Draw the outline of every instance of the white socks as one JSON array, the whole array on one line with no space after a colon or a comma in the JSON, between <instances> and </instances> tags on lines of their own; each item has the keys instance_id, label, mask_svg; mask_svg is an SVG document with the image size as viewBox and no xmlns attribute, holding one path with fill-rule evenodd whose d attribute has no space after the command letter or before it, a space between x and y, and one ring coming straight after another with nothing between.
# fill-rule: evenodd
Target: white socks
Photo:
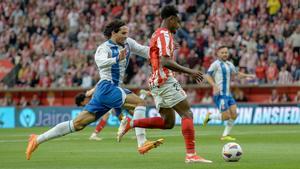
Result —
<instances>
[{"instance_id":1,"label":"white socks","mask_svg":"<svg viewBox=\"0 0 300 169\"><path fill-rule=\"evenodd\" d=\"M66 121L58 124L54 127L42 134L37 137L37 143L40 144L46 141L56 138L61 137L70 133L74 132L75 130L73 122L73 120L69 120L71 121Z\"/></svg>"},{"instance_id":2,"label":"white socks","mask_svg":"<svg viewBox=\"0 0 300 169\"><path fill-rule=\"evenodd\" d=\"M234 120L230 119L228 120L226 125L222 136L228 136L229 135L232 128L234 124Z\"/></svg>"},{"instance_id":3,"label":"white socks","mask_svg":"<svg viewBox=\"0 0 300 169\"><path fill-rule=\"evenodd\" d=\"M146 139L146 133L144 128L135 128L135 131L137 139L138 147L140 147L145 143ZM136 119L140 119L145 118L146 107L144 106L137 106L134 111L134 112L133 120L131 121L135 120Z\"/></svg>"},{"instance_id":4,"label":"white socks","mask_svg":"<svg viewBox=\"0 0 300 169\"><path fill-rule=\"evenodd\" d=\"M210 119L217 120L222 120L222 114L220 113L212 113L209 117Z\"/></svg>"}]
</instances>

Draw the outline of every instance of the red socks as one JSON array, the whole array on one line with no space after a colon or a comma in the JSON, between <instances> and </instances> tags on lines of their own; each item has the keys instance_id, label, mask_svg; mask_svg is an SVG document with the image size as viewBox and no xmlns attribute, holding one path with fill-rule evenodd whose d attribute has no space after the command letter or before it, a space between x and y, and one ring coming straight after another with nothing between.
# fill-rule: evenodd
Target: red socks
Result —
<instances>
[{"instance_id":1,"label":"red socks","mask_svg":"<svg viewBox=\"0 0 300 169\"><path fill-rule=\"evenodd\" d=\"M182 118L182 133L185 141L186 149L186 153L189 154L194 154L195 152L195 134L193 120L192 118Z\"/></svg>"},{"instance_id":2,"label":"red socks","mask_svg":"<svg viewBox=\"0 0 300 169\"><path fill-rule=\"evenodd\" d=\"M106 120L101 119L99 123L97 125L95 129L95 133L99 133L104 127L106 124Z\"/></svg>"},{"instance_id":3,"label":"red socks","mask_svg":"<svg viewBox=\"0 0 300 169\"><path fill-rule=\"evenodd\" d=\"M165 123L163 118L159 117L154 117L150 118L146 118L133 120L133 127L148 128L165 129L164 124L165 126L164 122Z\"/></svg>"}]
</instances>

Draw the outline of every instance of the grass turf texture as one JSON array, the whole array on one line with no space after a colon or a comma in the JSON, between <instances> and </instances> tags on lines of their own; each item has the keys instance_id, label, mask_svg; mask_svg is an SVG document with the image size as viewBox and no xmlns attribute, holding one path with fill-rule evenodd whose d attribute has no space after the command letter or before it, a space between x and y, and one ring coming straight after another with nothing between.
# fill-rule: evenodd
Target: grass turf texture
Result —
<instances>
[{"instance_id":1,"label":"grass turf texture","mask_svg":"<svg viewBox=\"0 0 300 169\"><path fill-rule=\"evenodd\" d=\"M212 164L184 164L185 152L183 138L181 134L181 128L178 126L171 130L147 130L148 139L154 140L163 137L166 143L157 148L144 155L137 154L136 142L132 131L127 134L121 143L117 143L115 137L117 128L106 127L99 136L105 138L101 141L93 141L87 140L94 128L88 127L83 131L66 136L44 143L34 152L30 161L25 160L25 151L27 143L27 138L30 133L41 133L49 128L9 129L0 129L0 168L3 169L55 169L116 169L182 169L187 168L192 169L196 168L207 169L248 169L252 168L261 169L292 169L299 168L300 146L300 125L248 126L235 126L232 133L237 138L236 142L240 144L244 152L242 159L238 162L226 162L222 159L221 154L222 147L226 142L218 140L224 129L224 126L209 126L205 128L198 126L195 127L197 136L196 135L197 150L198 154L202 155L208 159L213 160Z\"/></svg>"}]
</instances>

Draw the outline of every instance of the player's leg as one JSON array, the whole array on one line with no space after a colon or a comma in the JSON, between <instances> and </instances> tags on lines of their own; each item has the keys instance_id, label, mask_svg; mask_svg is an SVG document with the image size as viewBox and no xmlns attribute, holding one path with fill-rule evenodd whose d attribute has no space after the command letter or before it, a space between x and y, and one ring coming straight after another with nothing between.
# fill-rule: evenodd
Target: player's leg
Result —
<instances>
[{"instance_id":1,"label":"player's leg","mask_svg":"<svg viewBox=\"0 0 300 169\"><path fill-rule=\"evenodd\" d=\"M133 119L138 119L145 118L146 109L144 100L143 100L138 96L135 94L131 93L126 96L125 104L128 104L135 105L134 113L133 115ZM145 143L146 139L146 133L144 128L135 128L136 138L137 136L138 147L140 147Z\"/></svg>"},{"instance_id":2,"label":"player's leg","mask_svg":"<svg viewBox=\"0 0 300 169\"><path fill-rule=\"evenodd\" d=\"M237 114L236 111L237 107L235 103L234 105L231 105L228 111L230 114L230 119L228 120L227 121L224 131L222 135L221 140L232 141L236 140L236 139L230 136L230 133L233 127L235 119L237 118Z\"/></svg>"},{"instance_id":3,"label":"player's leg","mask_svg":"<svg viewBox=\"0 0 300 169\"><path fill-rule=\"evenodd\" d=\"M44 142L51 140L55 138L61 137L76 131L79 131L86 127L89 124L95 121L96 117L95 114L90 113L87 111L83 111L73 120L72 120L64 122L58 124L54 127L40 135L38 135L32 134L29 139L28 145L26 151L26 159L29 160L33 151L35 151L38 146L39 145Z\"/></svg>"},{"instance_id":4,"label":"player's leg","mask_svg":"<svg viewBox=\"0 0 300 169\"><path fill-rule=\"evenodd\" d=\"M127 107L132 107L134 106L133 120L135 120L144 119L145 117L146 110L145 103L143 99L145 98L145 95L141 94L140 97L132 93L128 94L127 94L124 106ZM163 139L159 139L155 141L148 141L146 138L146 133L144 128L142 128L136 127L135 129L138 145L138 150L140 154L143 154L156 147L163 143ZM128 127L127 131L124 132L121 126L125 126L130 123L130 119L126 117L121 121L120 127L118 131L118 135L117 139L120 143L122 136L132 127ZM124 124L124 125L121 124L125 123Z\"/></svg>"},{"instance_id":5,"label":"player's leg","mask_svg":"<svg viewBox=\"0 0 300 169\"><path fill-rule=\"evenodd\" d=\"M175 105L173 108L181 117L182 118L181 125L182 130L182 134L184 138L186 147L186 157L185 162L187 163L202 162L206 163L210 163L213 161L208 160L196 155L195 146L195 133L193 121L193 115L191 111L189 103L188 104L187 99L184 99L184 100Z\"/></svg>"},{"instance_id":6,"label":"player's leg","mask_svg":"<svg viewBox=\"0 0 300 169\"><path fill-rule=\"evenodd\" d=\"M230 113L228 109L227 107L226 109L226 100L221 96L214 96L214 98L213 99L216 106L219 110L219 112L211 113L212 112L207 112L207 113L204 120L203 124L204 128L210 120L223 120L221 121L229 120L231 116L230 117Z\"/></svg>"},{"instance_id":7,"label":"player's leg","mask_svg":"<svg viewBox=\"0 0 300 169\"><path fill-rule=\"evenodd\" d=\"M105 126L108 119L110 115L110 112L112 111L110 111L108 112L102 116L102 117L98 123L94 131L89 138L91 140L101 141L103 139L99 137L98 136L98 135L102 130Z\"/></svg>"}]
</instances>

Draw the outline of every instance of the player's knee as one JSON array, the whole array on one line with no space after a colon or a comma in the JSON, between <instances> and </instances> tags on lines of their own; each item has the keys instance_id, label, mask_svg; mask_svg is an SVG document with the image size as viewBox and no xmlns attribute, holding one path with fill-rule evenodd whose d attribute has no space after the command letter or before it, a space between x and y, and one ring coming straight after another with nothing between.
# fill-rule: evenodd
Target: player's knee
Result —
<instances>
[{"instance_id":1,"label":"player's knee","mask_svg":"<svg viewBox=\"0 0 300 169\"><path fill-rule=\"evenodd\" d=\"M231 119L236 120L237 118L237 113L232 113L231 115Z\"/></svg>"},{"instance_id":2,"label":"player's knee","mask_svg":"<svg viewBox=\"0 0 300 169\"><path fill-rule=\"evenodd\" d=\"M171 129L175 126L175 122L165 122L164 128L167 129Z\"/></svg>"},{"instance_id":3,"label":"player's knee","mask_svg":"<svg viewBox=\"0 0 300 169\"><path fill-rule=\"evenodd\" d=\"M75 130L75 131L79 131L85 128L86 124L85 126L81 121L75 120L73 123Z\"/></svg>"}]
</instances>

